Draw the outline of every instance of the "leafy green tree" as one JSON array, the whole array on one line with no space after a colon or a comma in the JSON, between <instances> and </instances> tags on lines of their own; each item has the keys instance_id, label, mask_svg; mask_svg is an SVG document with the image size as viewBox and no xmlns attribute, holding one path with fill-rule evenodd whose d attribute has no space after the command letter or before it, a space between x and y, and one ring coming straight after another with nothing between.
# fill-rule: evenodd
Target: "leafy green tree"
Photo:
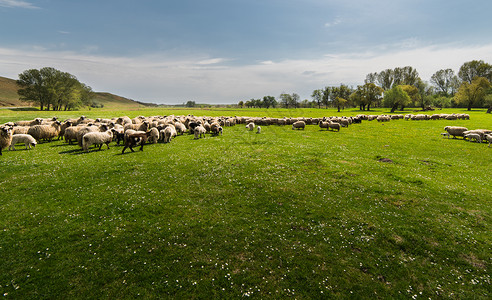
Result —
<instances>
[{"instance_id":1,"label":"leafy green tree","mask_svg":"<svg viewBox=\"0 0 492 300\"><path fill-rule=\"evenodd\" d=\"M382 95L384 91L382 88L371 82L368 82L361 86L358 86L356 90L349 96L352 102L360 107L360 110L365 110L367 105L367 110L370 110L371 105L375 104L380 101Z\"/></svg>"},{"instance_id":2,"label":"leafy green tree","mask_svg":"<svg viewBox=\"0 0 492 300\"><path fill-rule=\"evenodd\" d=\"M404 110L405 106L411 103L417 104L417 105L422 103L423 101L418 89L415 86L411 85L400 85L400 86L407 94L410 98L410 102L408 103L402 103L401 108L401 110ZM425 107L426 106L421 107L424 109Z\"/></svg>"},{"instance_id":3,"label":"leafy green tree","mask_svg":"<svg viewBox=\"0 0 492 300\"><path fill-rule=\"evenodd\" d=\"M315 100L316 104L317 102L318 108L322 108L321 107L323 100L323 90L319 89L315 89L317 90L314 90L311 96L314 102Z\"/></svg>"},{"instance_id":4,"label":"leafy green tree","mask_svg":"<svg viewBox=\"0 0 492 300\"><path fill-rule=\"evenodd\" d=\"M465 105L469 111L474 105L478 105L484 100L488 90L490 87L490 82L486 78L482 77L474 77L471 83L464 81L460 87L454 99L459 104Z\"/></svg>"},{"instance_id":5,"label":"leafy green tree","mask_svg":"<svg viewBox=\"0 0 492 300\"><path fill-rule=\"evenodd\" d=\"M474 60L469 62L465 62L460 68L458 75L463 82L468 82L470 85L475 77L482 77L486 79L490 82L492 81L492 65L486 63L482 60L478 61Z\"/></svg>"},{"instance_id":6,"label":"leafy green tree","mask_svg":"<svg viewBox=\"0 0 492 300\"><path fill-rule=\"evenodd\" d=\"M244 106L244 101L239 101L238 103L238 107L241 108L245 107Z\"/></svg>"},{"instance_id":7,"label":"leafy green tree","mask_svg":"<svg viewBox=\"0 0 492 300\"><path fill-rule=\"evenodd\" d=\"M442 69L436 72L432 75L430 80L433 85L438 89L439 93L445 96L446 96L450 95L453 90L452 88L455 81L455 77L456 77L453 70L448 68L449 69Z\"/></svg>"},{"instance_id":8,"label":"leafy green tree","mask_svg":"<svg viewBox=\"0 0 492 300\"><path fill-rule=\"evenodd\" d=\"M19 73L19 78L16 82L19 87L18 94L21 100L33 102L39 105L41 110L43 110L48 101L47 89L44 83L44 80L42 76L40 71L36 69L29 69L20 74Z\"/></svg>"},{"instance_id":9,"label":"leafy green tree","mask_svg":"<svg viewBox=\"0 0 492 300\"><path fill-rule=\"evenodd\" d=\"M387 107L391 108L391 112L393 113L398 107L399 106L406 106L411 100L407 93L405 92L401 86L394 86L393 88L389 90L384 93L383 103L385 107Z\"/></svg>"},{"instance_id":10,"label":"leafy green tree","mask_svg":"<svg viewBox=\"0 0 492 300\"><path fill-rule=\"evenodd\" d=\"M281 103L282 106L286 108L289 108L289 106L292 102L292 96L289 94L284 93L280 95Z\"/></svg>"},{"instance_id":11,"label":"leafy green tree","mask_svg":"<svg viewBox=\"0 0 492 300\"><path fill-rule=\"evenodd\" d=\"M342 84L338 87L332 87L331 90L331 99L334 106L338 108L338 112L348 104L348 98L349 100L351 93L352 95L352 90L346 85Z\"/></svg>"},{"instance_id":12,"label":"leafy green tree","mask_svg":"<svg viewBox=\"0 0 492 300\"><path fill-rule=\"evenodd\" d=\"M417 71L417 70L410 66L405 66L407 67L399 68L395 68L393 72L394 76L393 86L396 85L415 85L419 79L419 75Z\"/></svg>"},{"instance_id":13,"label":"leafy green tree","mask_svg":"<svg viewBox=\"0 0 492 300\"><path fill-rule=\"evenodd\" d=\"M325 87L323 90L322 102L325 106L326 110L327 109L330 103L330 99L331 93L332 88L330 87Z\"/></svg>"},{"instance_id":14,"label":"leafy green tree","mask_svg":"<svg viewBox=\"0 0 492 300\"><path fill-rule=\"evenodd\" d=\"M195 107L196 105L195 101L190 101L192 100L188 101L187 102L185 105L187 107Z\"/></svg>"},{"instance_id":15,"label":"leafy green tree","mask_svg":"<svg viewBox=\"0 0 492 300\"><path fill-rule=\"evenodd\" d=\"M275 98L276 97L270 96L264 96L263 99L263 104L262 106L268 109L270 107L275 107L277 106L277 102Z\"/></svg>"},{"instance_id":16,"label":"leafy green tree","mask_svg":"<svg viewBox=\"0 0 492 300\"><path fill-rule=\"evenodd\" d=\"M295 107L293 108L297 108L299 107L300 97L297 93L293 93L291 96L290 102L291 101L290 105L293 106Z\"/></svg>"},{"instance_id":17,"label":"leafy green tree","mask_svg":"<svg viewBox=\"0 0 492 300\"><path fill-rule=\"evenodd\" d=\"M387 70L382 71L379 73L377 73L377 80L376 80L379 86L385 90L391 89L392 85L393 87L394 77L394 71L390 69L385 69Z\"/></svg>"}]
</instances>

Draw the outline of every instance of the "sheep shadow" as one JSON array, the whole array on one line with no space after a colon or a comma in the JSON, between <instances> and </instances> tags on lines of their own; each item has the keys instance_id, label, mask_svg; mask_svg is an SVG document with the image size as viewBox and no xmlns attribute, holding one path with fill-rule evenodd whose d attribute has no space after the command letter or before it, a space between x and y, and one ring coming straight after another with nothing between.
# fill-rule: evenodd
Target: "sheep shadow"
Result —
<instances>
[{"instance_id":1,"label":"sheep shadow","mask_svg":"<svg viewBox=\"0 0 492 300\"><path fill-rule=\"evenodd\" d=\"M83 149L71 149L73 150L68 150L59 152L59 154L63 154L78 155L86 153L86 152L83 151Z\"/></svg>"}]
</instances>

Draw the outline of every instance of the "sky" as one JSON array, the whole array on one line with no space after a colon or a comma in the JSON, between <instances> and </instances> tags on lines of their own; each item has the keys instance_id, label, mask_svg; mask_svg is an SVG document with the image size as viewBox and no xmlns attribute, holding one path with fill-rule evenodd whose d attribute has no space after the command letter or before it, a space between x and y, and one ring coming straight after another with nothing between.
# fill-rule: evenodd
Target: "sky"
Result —
<instances>
[{"instance_id":1,"label":"sky","mask_svg":"<svg viewBox=\"0 0 492 300\"><path fill-rule=\"evenodd\" d=\"M0 0L0 76L16 79L24 70L52 67L71 74L97 92L108 92L139 101L162 104L180 104L190 101L213 104L232 104L269 95L276 97L283 93L298 93L301 99L311 99L312 90L343 84L355 87L363 83L367 74L397 67L411 66L419 72L421 78L427 82L437 70L451 68L457 73L463 62L480 59L492 64L492 1L488 0L372 0L178 0L86 0L82 1L60 0Z\"/></svg>"}]
</instances>

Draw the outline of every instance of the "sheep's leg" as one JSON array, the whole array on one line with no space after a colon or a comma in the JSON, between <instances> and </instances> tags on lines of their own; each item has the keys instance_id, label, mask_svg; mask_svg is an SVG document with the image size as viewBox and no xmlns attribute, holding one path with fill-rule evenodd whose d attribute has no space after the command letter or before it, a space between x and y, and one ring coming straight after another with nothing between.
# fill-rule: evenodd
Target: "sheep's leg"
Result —
<instances>
[{"instance_id":1,"label":"sheep's leg","mask_svg":"<svg viewBox=\"0 0 492 300\"><path fill-rule=\"evenodd\" d=\"M109 145L109 141L107 144L106 142L107 148L108 149L110 149Z\"/></svg>"},{"instance_id":2,"label":"sheep's leg","mask_svg":"<svg viewBox=\"0 0 492 300\"><path fill-rule=\"evenodd\" d=\"M103 144L101 144L100 143L98 151L99 150L101 150Z\"/></svg>"}]
</instances>

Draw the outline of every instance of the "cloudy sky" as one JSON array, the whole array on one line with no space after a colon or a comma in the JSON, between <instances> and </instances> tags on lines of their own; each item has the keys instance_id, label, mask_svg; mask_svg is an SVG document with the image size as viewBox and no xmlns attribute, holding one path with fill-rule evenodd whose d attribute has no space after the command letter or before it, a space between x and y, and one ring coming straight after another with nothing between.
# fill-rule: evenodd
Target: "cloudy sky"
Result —
<instances>
[{"instance_id":1,"label":"cloudy sky","mask_svg":"<svg viewBox=\"0 0 492 300\"><path fill-rule=\"evenodd\" d=\"M277 97L282 93L298 93L302 99L310 99L312 90L342 83L355 86L363 83L366 74L390 68L409 66L416 68L422 79L429 80L431 75L439 69L452 68L456 72L464 62L476 59L492 63L492 0L372 0L178 0L86 0L82 1L52 0L0 0L0 76L17 79L19 73L32 68L53 67L72 74L95 90L108 92L145 102L179 104L191 100L201 103L231 103L271 95Z\"/></svg>"}]
</instances>

